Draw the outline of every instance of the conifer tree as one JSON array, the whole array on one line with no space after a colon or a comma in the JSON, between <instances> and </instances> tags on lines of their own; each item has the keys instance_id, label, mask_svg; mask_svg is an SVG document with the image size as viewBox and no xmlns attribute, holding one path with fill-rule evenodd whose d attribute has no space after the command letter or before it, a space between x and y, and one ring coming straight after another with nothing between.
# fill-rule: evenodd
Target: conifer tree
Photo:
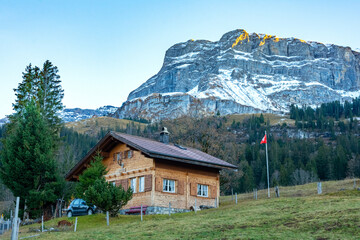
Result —
<instances>
[{"instance_id":1,"label":"conifer tree","mask_svg":"<svg viewBox=\"0 0 360 240\"><path fill-rule=\"evenodd\" d=\"M76 196L79 198L83 198L84 194L84 193L88 188L94 184L96 180L102 178L107 172L106 168L102 163L103 158L102 157L100 152L98 151L93 158L93 160L90 164L90 167L85 170L84 171L79 177L79 182L76 187Z\"/></svg>"},{"instance_id":2,"label":"conifer tree","mask_svg":"<svg viewBox=\"0 0 360 240\"><path fill-rule=\"evenodd\" d=\"M114 186L113 184L106 182L104 175L107 173L106 167L102 163L103 159L99 151L98 151L93 158L93 162L90 163L90 167L85 170L79 177L79 182L76 188L77 197L82 198L89 204L96 205L100 210L104 212L109 211L112 216L115 216L118 212L132 197L132 192L131 187L125 190L120 186Z\"/></svg>"},{"instance_id":3,"label":"conifer tree","mask_svg":"<svg viewBox=\"0 0 360 240\"><path fill-rule=\"evenodd\" d=\"M17 97L13 107L16 113L9 118L16 122L16 114L21 113L32 100L38 107L44 119L48 122L50 129L54 134L55 138L61 127L61 120L57 113L63 109L62 99L64 95L61 86L61 82L57 67L52 64L48 59L43 65L43 68L34 67L30 64L28 65L23 73L23 81L19 84L17 89L14 89L16 97Z\"/></svg>"},{"instance_id":4,"label":"conifer tree","mask_svg":"<svg viewBox=\"0 0 360 240\"><path fill-rule=\"evenodd\" d=\"M25 201L33 215L37 215L44 210L49 210L50 204L56 200L59 191L61 187L56 171L56 162L54 158L53 138L49 133L50 131L47 122L43 119L37 106L32 99L27 106L17 115L17 120L12 126L12 132L3 139L3 148L1 152L0 176L4 184L13 192L14 196L20 196L22 205L24 206ZM39 211L34 212L35 208Z\"/></svg>"}]
</instances>

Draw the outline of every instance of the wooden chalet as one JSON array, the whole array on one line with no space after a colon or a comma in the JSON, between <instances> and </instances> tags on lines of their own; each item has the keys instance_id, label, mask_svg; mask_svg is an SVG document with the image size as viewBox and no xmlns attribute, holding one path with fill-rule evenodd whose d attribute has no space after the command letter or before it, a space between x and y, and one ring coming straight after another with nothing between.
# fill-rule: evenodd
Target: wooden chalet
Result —
<instances>
[{"instance_id":1,"label":"wooden chalet","mask_svg":"<svg viewBox=\"0 0 360 240\"><path fill-rule=\"evenodd\" d=\"M133 197L124 208L127 209L135 206L148 205L148 213L162 213L161 208L168 209L170 201L172 209L176 212L189 209L195 205L196 198L196 205L214 206L218 205L220 192L219 173L220 169L236 169L237 167L224 161L198 150L177 145L169 144L169 134L165 127L160 135L160 142L136 136L114 132L110 132L93 147L86 156L73 167L66 176L66 180L71 181L77 181L80 174L86 169L97 150L100 150L104 158L103 163L109 171L105 177L108 182L112 182L116 185L122 185L126 190L129 186L133 189Z\"/></svg>"}]
</instances>

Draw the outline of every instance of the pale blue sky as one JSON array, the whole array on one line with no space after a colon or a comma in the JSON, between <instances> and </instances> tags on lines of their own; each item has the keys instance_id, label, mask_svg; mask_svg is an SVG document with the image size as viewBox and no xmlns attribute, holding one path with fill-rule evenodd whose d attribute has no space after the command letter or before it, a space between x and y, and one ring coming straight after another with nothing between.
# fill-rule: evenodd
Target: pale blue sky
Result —
<instances>
[{"instance_id":1,"label":"pale blue sky","mask_svg":"<svg viewBox=\"0 0 360 240\"><path fill-rule=\"evenodd\" d=\"M162 65L165 51L174 44L192 39L205 39L217 42L224 33L232 30L242 28L250 32L264 33L284 37L291 37L360 48L360 1L305 1L225 1L189 1L185 0L179 1L76 1L56 0L42 1L38 0L14 1L0 0L0 118L10 114L15 97L13 90L22 80L22 72L29 63L40 66L47 58L58 67L65 93L64 104L68 107L95 108L105 105L120 106L126 99L129 93L159 71Z\"/></svg>"}]
</instances>

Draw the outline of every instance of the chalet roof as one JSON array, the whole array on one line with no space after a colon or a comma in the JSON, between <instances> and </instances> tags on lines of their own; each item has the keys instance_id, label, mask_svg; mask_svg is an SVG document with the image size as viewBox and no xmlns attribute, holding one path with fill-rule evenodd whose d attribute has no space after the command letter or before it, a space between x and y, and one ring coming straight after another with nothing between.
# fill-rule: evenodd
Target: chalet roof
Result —
<instances>
[{"instance_id":1,"label":"chalet roof","mask_svg":"<svg viewBox=\"0 0 360 240\"><path fill-rule=\"evenodd\" d=\"M94 154L97 149L102 149L109 141L109 139L114 139L120 142L122 142L135 149L139 150L150 157L155 158L168 160L172 161L183 162L196 165L206 166L219 169L237 169L237 166L234 165L193 148L183 147L177 145L169 144L165 144L160 142L145 138L111 131L92 148L87 155L72 168L66 176L66 179L70 179L73 174Z\"/></svg>"}]
</instances>

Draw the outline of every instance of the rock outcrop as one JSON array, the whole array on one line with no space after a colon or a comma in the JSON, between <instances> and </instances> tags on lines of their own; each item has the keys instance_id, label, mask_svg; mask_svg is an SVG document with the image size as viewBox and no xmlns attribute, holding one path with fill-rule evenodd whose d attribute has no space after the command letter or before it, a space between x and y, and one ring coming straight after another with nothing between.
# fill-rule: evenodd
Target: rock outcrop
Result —
<instances>
[{"instance_id":1,"label":"rock outcrop","mask_svg":"<svg viewBox=\"0 0 360 240\"><path fill-rule=\"evenodd\" d=\"M114 116L120 118L142 118L156 120L167 118L174 118L184 115L200 116L204 115L263 112L282 113L287 112L291 104L315 106L322 103L337 100L341 101L360 96L360 53L352 50L351 48L333 45L326 45L316 42L308 42L294 38L279 38L275 36L254 33L249 34L243 29L229 32L222 36L220 40L216 42L201 40L192 40L174 45L166 52L163 66L159 72L129 94L127 101L115 112Z\"/></svg>"}]
</instances>

